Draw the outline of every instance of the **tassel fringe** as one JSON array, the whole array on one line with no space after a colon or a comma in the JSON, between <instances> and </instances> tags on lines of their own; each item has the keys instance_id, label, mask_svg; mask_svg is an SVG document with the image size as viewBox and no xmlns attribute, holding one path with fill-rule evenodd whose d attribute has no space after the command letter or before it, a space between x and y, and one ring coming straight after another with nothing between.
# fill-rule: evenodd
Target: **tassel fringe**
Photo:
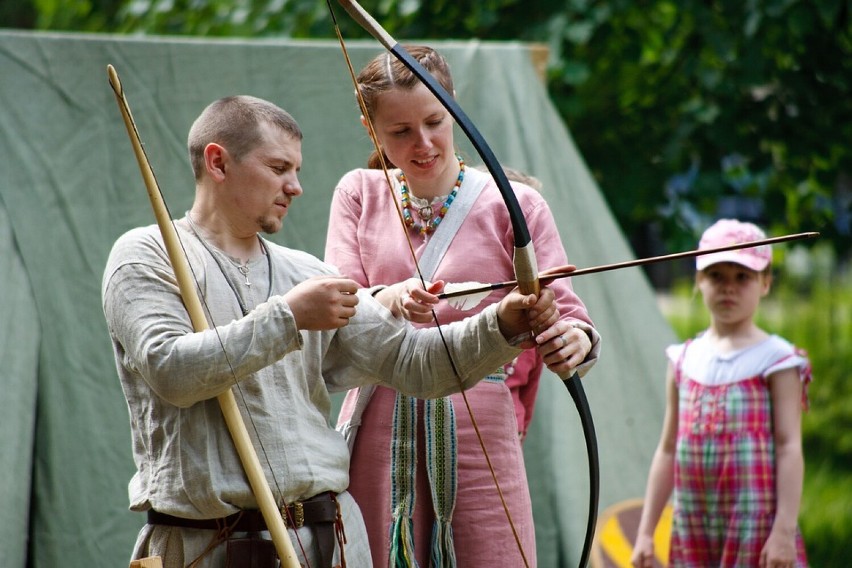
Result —
<instances>
[{"instance_id":1,"label":"tassel fringe","mask_svg":"<svg viewBox=\"0 0 852 568\"><path fill-rule=\"evenodd\" d=\"M433 527L431 554L431 568L456 568L456 559L454 549L453 532L452 527L450 522L436 520Z\"/></svg>"},{"instance_id":2,"label":"tassel fringe","mask_svg":"<svg viewBox=\"0 0 852 568\"><path fill-rule=\"evenodd\" d=\"M390 555L390 568L418 568L418 564L414 555L413 526L413 521L410 517L403 515L396 515L391 530Z\"/></svg>"}]
</instances>

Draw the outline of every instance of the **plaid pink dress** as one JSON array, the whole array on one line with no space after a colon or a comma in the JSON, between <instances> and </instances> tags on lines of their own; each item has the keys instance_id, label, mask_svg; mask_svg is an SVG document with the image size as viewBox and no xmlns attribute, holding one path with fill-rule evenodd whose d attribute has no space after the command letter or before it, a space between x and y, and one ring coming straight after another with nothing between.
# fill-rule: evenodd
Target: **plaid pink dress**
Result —
<instances>
[{"instance_id":1,"label":"plaid pink dress","mask_svg":"<svg viewBox=\"0 0 852 568\"><path fill-rule=\"evenodd\" d=\"M772 428L772 406L767 376L787 368L798 368L803 386L803 404L806 404L806 387L810 379L810 367L805 354L780 337L774 336L740 351L723 354L716 353L710 343L699 336L695 340L669 347L666 354L675 365L679 397L679 411L674 480L674 512L669 566L696 568L721 567L757 567L761 551L771 531L776 506L775 449ZM802 534L797 530L797 567L807 567L807 562Z\"/></svg>"}]
</instances>

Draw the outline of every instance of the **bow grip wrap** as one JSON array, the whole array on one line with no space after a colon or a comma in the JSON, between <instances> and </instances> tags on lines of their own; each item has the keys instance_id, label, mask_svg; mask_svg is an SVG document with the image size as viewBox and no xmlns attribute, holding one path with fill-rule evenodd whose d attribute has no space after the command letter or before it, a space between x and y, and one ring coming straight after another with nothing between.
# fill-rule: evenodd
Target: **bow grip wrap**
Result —
<instances>
[{"instance_id":1,"label":"bow grip wrap","mask_svg":"<svg viewBox=\"0 0 852 568\"><path fill-rule=\"evenodd\" d=\"M524 246L519 248L516 244L513 261L514 269L519 289L524 294L534 294L538 296L541 290L538 274L538 270L534 247L532 239Z\"/></svg>"}]
</instances>

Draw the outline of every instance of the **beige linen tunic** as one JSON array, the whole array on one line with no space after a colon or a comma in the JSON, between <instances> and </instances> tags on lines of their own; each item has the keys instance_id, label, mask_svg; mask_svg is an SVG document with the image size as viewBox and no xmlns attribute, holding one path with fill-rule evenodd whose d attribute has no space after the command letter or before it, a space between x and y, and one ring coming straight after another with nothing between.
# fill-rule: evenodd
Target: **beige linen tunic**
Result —
<instances>
[{"instance_id":1,"label":"beige linen tunic","mask_svg":"<svg viewBox=\"0 0 852 568\"><path fill-rule=\"evenodd\" d=\"M284 503L306 498L325 491L344 492L348 485L349 454L344 438L329 425L330 393L368 384L383 384L420 398L442 397L460 388L436 329L417 330L393 316L372 298L369 290L360 290L357 314L346 327L329 331L298 331L289 306L281 295L312 276L337 274L336 269L308 254L264 241L269 256L252 260L249 267L250 287L231 259L197 239L184 219L176 223L208 314L211 329L195 333L180 296L157 226L133 229L118 239L109 257L102 284L103 307L113 345L119 376L128 404L136 472L129 484L130 509L137 511L154 510L185 518L216 518L257 507L215 397L238 382L235 394L258 449L274 495ZM500 334L494 306L478 317L447 326L443 333L466 389L518 352ZM237 293L251 313L242 317ZM350 539L363 531L346 529ZM272 271L270 291L268 266Z\"/></svg>"}]
</instances>

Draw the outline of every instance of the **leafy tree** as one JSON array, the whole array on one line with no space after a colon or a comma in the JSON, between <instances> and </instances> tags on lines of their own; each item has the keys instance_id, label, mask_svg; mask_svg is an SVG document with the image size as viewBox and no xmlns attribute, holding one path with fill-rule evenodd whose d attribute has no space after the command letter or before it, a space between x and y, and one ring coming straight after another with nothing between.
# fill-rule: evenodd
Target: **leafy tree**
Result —
<instances>
[{"instance_id":1,"label":"leafy tree","mask_svg":"<svg viewBox=\"0 0 852 568\"><path fill-rule=\"evenodd\" d=\"M26 29L33 28L35 24L36 14L36 8L29 2L18 0L8 0L0 4L0 27L11 28L21 28Z\"/></svg>"},{"instance_id":2,"label":"leafy tree","mask_svg":"<svg viewBox=\"0 0 852 568\"><path fill-rule=\"evenodd\" d=\"M575 2L581 9L558 14L551 43L558 51L551 73L551 91L618 218L629 234L640 236L648 225L660 227L667 239L694 243L695 234L713 215L726 214L748 217L782 231L819 230L834 241L839 251L850 251L850 182L852 102L848 96L852 82L852 40L848 2L780 0L771 1L712 0L711 1Z\"/></svg>"},{"instance_id":3,"label":"leafy tree","mask_svg":"<svg viewBox=\"0 0 852 568\"><path fill-rule=\"evenodd\" d=\"M398 38L487 38L546 42L552 50L548 79L551 94L620 223L642 255L643 243L657 235L672 249L692 248L698 233L714 216L725 215L753 219L775 232L819 230L841 255L852 252L852 101L852 25L848 0L363 0L364 7ZM334 32L323 0L32 0L12 0L0 14L24 25L36 11L36 28L44 29L220 36L331 37ZM366 35L347 16L337 19L347 39Z\"/></svg>"}]
</instances>

